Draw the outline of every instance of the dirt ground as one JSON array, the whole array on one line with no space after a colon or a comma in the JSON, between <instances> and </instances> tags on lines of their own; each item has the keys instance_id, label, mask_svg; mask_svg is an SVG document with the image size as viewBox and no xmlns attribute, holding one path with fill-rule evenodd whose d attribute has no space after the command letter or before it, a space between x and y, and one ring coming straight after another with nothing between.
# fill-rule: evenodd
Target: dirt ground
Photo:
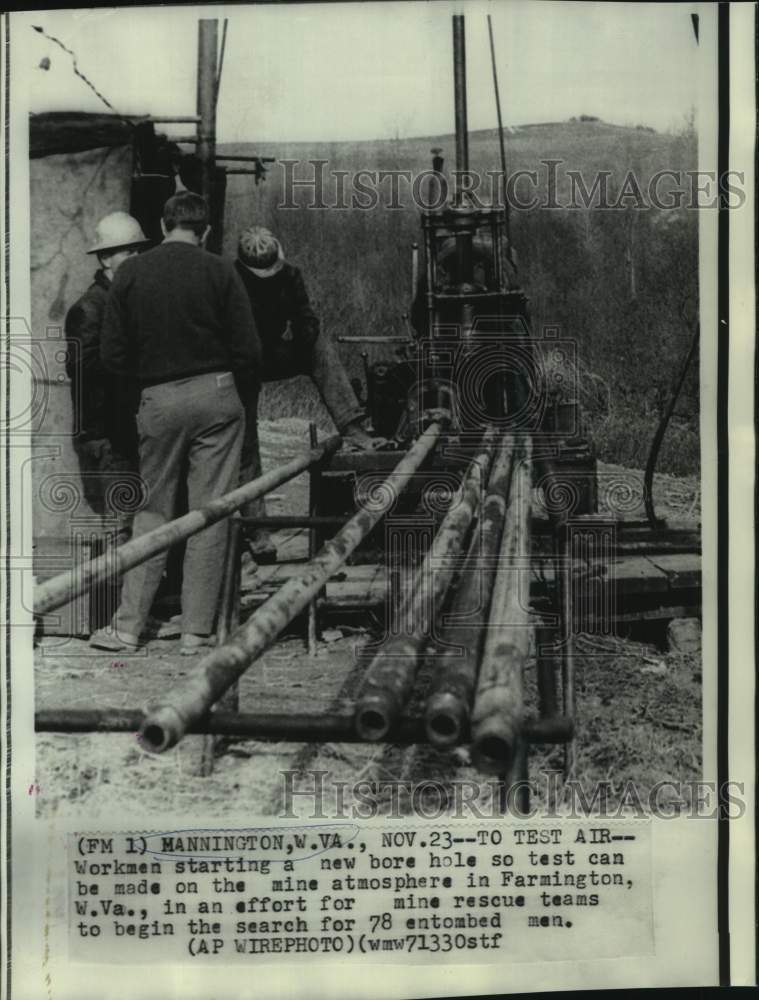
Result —
<instances>
[{"instance_id":1,"label":"dirt ground","mask_svg":"<svg viewBox=\"0 0 759 1000\"><path fill-rule=\"evenodd\" d=\"M198 777L203 737L188 737L178 748L158 757L143 751L134 734L45 734L37 737L38 812L45 817L87 817L88 824L126 811L137 816L174 813L213 816L224 808L251 815L276 815L283 810L284 771L326 770L326 782L395 779L413 786L434 780L439 801L452 807L451 782L458 778L481 783L479 806L486 811L495 786L478 776L470 764L466 746L447 752L373 744L299 744L232 739L217 742L212 776ZM624 798L626 784L633 782L642 798L658 780L691 781L701 777L701 658L615 638L597 639L581 637L577 645L577 736L574 778L589 790L594 782L607 782L610 804ZM41 641L35 656L37 708L142 708L159 700L190 675L197 660L179 656L177 640L153 640L135 655L98 654L80 640L47 637ZM301 631L287 634L243 676L240 686L240 710L319 712L347 707L361 680L355 653L369 633L344 629L320 642L317 657L309 658ZM654 484L658 514L680 520L699 521L699 482L662 476ZM263 421L261 437L264 467L279 463L302 449L308 435L305 420ZM530 754L530 776L537 783L536 803L545 796L539 773L562 767L562 747L538 746ZM300 477L269 500L269 513L305 511L307 479ZM303 558L306 544L302 532L288 531L279 534L280 559ZM410 795L395 800L381 787L374 794L380 812L409 809ZM534 665L528 665L526 681L531 714L535 713ZM255 568L246 567L243 592L255 590ZM603 471L640 478L640 474L604 465Z\"/></svg>"}]
</instances>

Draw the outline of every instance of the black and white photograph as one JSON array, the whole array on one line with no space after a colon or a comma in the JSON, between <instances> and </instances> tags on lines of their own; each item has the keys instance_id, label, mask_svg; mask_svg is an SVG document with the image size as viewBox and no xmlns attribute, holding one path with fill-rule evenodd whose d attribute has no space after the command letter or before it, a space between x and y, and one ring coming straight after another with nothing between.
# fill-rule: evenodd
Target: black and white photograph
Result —
<instances>
[{"instance_id":1,"label":"black and white photograph","mask_svg":"<svg viewBox=\"0 0 759 1000\"><path fill-rule=\"evenodd\" d=\"M48 886L46 912L69 945L62 995L98 996L94 983L77 992L75 963L190 963L209 977L227 963L363 960L399 963L484 963L496 978L471 981L468 993L517 989L496 975L500 963L573 961L563 986L714 985L725 978L730 945L717 944L719 823L750 815L749 771L726 770L726 548L726 423L722 223L753 213L752 165L725 151L724 40L740 4L470 3L295 3L34 10L10 14L10 178L22 162L5 227L25 235L13 246L6 328L6 446L15 470L8 502L13 602L15 721L23 715L29 758L12 782L30 824L49 831L65 891ZM699 856L711 869L688 909L708 913L662 983L662 941L675 942L687 863ZM642 978L582 973L582 960L651 956ZM200 996L203 988L141 977L130 996ZM754 365L737 307L729 368ZM290 996L343 995L348 986L298 980L286 987ZM408 983L397 996L434 996L444 987Z\"/></svg>"},{"instance_id":2,"label":"black and white photograph","mask_svg":"<svg viewBox=\"0 0 759 1000\"><path fill-rule=\"evenodd\" d=\"M57 790L40 795L39 810L109 811L125 794L149 808L227 802L276 816L283 809L281 771L327 770L327 779L437 783L426 796L448 797L447 778L517 780L543 767L588 786L605 782L611 809L633 785L643 807L660 779L685 783L701 777L701 445L699 427L699 193L696 82L699 22L684 9L553 11L593 52L614 42L632 50L605 95L588 90L589 71L578 50L566 51L560 71L586 88L546 87L517 53L536 13L506 4L490 15L407 8L381 17L387 49L363 37L372 56L351 97L346 65L319 77L319 100L304 90L313 67L276 79L278 32L299 22L304 59L325 60L304 37L322 31L332 47L351 36L353 14L244 9L223 21L167 10L151 30L181 29L188 53L168 98L109 66L106 80L81 76L104 57L70 47L55 32L71 13L31 27L40 55L30 127L31 280L35 330L47 329L43 406L32 442L34 556L42 606L36 660L40 779ZM95 49L152 17L116 11L80 31ZM667 59L643 92L629 74L654 30ZM425 42L424 67L390 56L407 23ZM436 86L423 103L413 79L425 71ZM184 740L205 719L214 733ZM681 796L668 784L654 808ZM197 35L197 109L191 45ZM172 122L167 108L194 112Z\"/></svg>"}]
</instances>

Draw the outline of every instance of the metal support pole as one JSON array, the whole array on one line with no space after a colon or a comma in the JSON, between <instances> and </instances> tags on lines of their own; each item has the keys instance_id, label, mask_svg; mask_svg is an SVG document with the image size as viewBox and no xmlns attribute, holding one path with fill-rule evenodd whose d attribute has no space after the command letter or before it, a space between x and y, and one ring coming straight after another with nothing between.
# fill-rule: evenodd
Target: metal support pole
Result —
<instances>
[{"instance_id":1,"label":"metal support pole","mask_svg":"<svg viewBox=\"0 0 759 1000\"><path fill-rule=\"evenodd\" d=\"M200 120L198 115L192 116L147 116L135 119L138 123L149 122L157 124L198 124ZM131 118L134 116L127 116L126 117Z\"/></svg>"},{"instance_id":2,"label":"metal support pole","mask_svg":"<svg viewBox=\"0 0 759 1000\"><path fill-rule=\"evenodd\" d=\"M417 293L419 281L419 245L415 241L412 245L412 256L411 261L412 265L411 270L411 300L413 301Z\"/></svg>"},{"instance_id":3,"label":"metal support pole","mask_svg":"<svg viewBox=\"0 0 759 1000\"><path fill-rule=\"evenodd\" d=\"M516 744L510 768L507 772L498 776L497 781L498 810L500 815L524 818L529 815L531 789L529 783L528 754L530 742L541 742L532 738L532 734L528 733L530 725L526 723Z\"/></svg>"},{"instance_id":4,"label":"metal support pole","mask_svg":"<svg viewBox=\"0 0 759 1000\"><path fill-rule=\"evenodd\" d=\"M201 191L210 207L213 176L215 161L216 124L217 53L218 45L218 21L214 19L200 19L198 23L197 109L199 119L197 133L197 153L202 165Z\"/></svg>"},{"instance_id":5,"label":"metal support pole","mask_svg":"<svg viewBox=\"0 0 759 1000\"><path fill-rule=\"evenodd\" d=\"M571 534L565 522L559 526L560 537L558 549L559 553L557 571L560 582L562 631L562 703L564 715L574 719L575 710L574 699L574 628L572 598L572 569ZM565 757L564 764L565 780L573 779L575 766L575 744L573 738L565 745Z\"/></svg>"},{"instance_id":6,"label":"metal support pole","mask_svg":"<svg viewBox=\"0 0 759 1000\"><path fill-rule=\"evenodd\" d=\"M228 539L224 575L220 600L216 633L217 637L217 645L223 645L234 630L239 626L242 537L240 520L234 516L228 523ZM213 771L215 753L218 737L208 734L204 740L200 769L202 776L209 776ZM214 707L214 711L225 711L233 713L239 711L239 686L236 681Z\"/></svg>"},{"instance_id":7,"label":"metal support pole","mask_svg":"<svg viewBox=\"0 0 759 1000\"><path fill-rule=\"evenodd\" d=\"M299 577L290 579L233 634L225 645L210 652L199 664L185 687L179 690L168 700L152 709L141 727L140 738L143 746L152 752L163 752L180 741L188 729L205 716L222 695L276 639L284 627L301 613L393 505L397 496L407 488L413 477L436 446L442 429L440 423L432 423L397 465L388 479L372 492L366 503L320 551Z\"/></svg>"},{"instance_id":8,"label":"metal support pole","mask_svg":"<svg viewBox=\"0 0 759 1000\"><path fill-rule=\"evenodd\" d=\"M264 164L276 162L276 157L264 157L246 154L227 154L217 153L216 158L218 161L233 162L251 162Z\"/></svg>"},{"instance_id":9,"label":"metal support pole","mask_svg":"<svg viewBox=\"0 0 759 1000\"><path fill-rule=\"evenodd\" d=\"M315 658L318 654L317 615L316 597L310 601L308 608L308 624L307 643L309 656ZM320 480L320 470L318 465L312 465L309 470L309 514L312 518L316 515L318 508L318 500ZM317 549L317 532L315 527L311 526L308 533L308 556L309 562L315 557ZM317 430L315 422L310 422L309 427L310 446L314 448L314 443L317 439Z\"/></svg>"},{"instance_id":10,"label":"metal support pole","mask_svg":"<svg viewBox=\"0 0 759 1000\"><path fill-rule=\"evenodd\" d=\"M552 650L556 645L556 629L544 624L536 628L536 665L538 692L541 716L552 717L558 714L558 707L556 673L556 659Z\"/></svg>"},{"instance_id":11,"label":"metal support pole","mask_svg":"<svg viewBox=\"0 0 759 1000\"><path fill-rule=\"evenodd\" d=\"M115 579L128 570L232 514L249 501L262 496L304 471L313 463L333 454L342 442L338 435L326 440L319 448L280 466L198 509L132 540L112 551L80 565L37 586L34 591L34 614L41 615L58 608L94 585Z\"/></svg>"},{"instance_id":12,"label":"metal support pole","mask_svg":"<svg viewBox=\"0 0 759 1000\"><path fill-rule=\"evenodd\" d=\"M462 198L462 175L469 171L466 79L465 27L463 15L453 15L454 87L456 155L456 176L454 204L460 206Z\"/></svg>"}]
</instances>

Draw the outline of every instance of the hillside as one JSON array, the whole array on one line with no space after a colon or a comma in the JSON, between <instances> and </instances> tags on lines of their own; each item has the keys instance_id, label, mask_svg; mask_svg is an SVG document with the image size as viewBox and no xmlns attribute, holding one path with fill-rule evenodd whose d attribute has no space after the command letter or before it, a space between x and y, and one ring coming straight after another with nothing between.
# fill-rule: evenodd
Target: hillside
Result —
<instances>
[{"instance_id":1,"label":"hillside","mask_svg":"<svg viewBox=\"0 0 759 1000\"><path fill-rule=\"evenodd\" d=\"M530 297L534 330L555 327L577 344L579 391L587 412L588 427L604 460L641 466L691 338L698 307L697 213L644 207L636 196L620 202L620 208L571 207L569 172L576 172L589 192L598 174L608 175L609 202L614 205L632 176L645 198L651 177L661 170L683 172L697 167L697 141L692 129L672 134L595 122L574 122L521 126L506 134L508 172L536 170L536 181L524 180L514 190L522 203L535 196L541 207L528 211L512 208L512 239L518 253L519 279ZM419 238L418 212L412 199L412 180L400 180L393 195L390 178L367 180L377 202L370 208L352 207L357 171L409 171L412 179L431 166L430 148L441 147L448 171L453 168L455 147L452 135L351 143L263 143L219 147L219 154L274 156L266 181L256 186L250 176L231 175L228 180L225 248L233 254L238 230L254 222L270 226L280 236L290 260L302 267L325 328L333 334L370 335L405 332L403 316L410 304L410 244ZM660 470L685 475L699 472L697 367L694 363L662 450ZM265 392L263 416L314 414L327 420L315 396L300 383L295 393ZM500 170L497 130L486 130L470 134L470 165L479 173ZM292 177L311 181L286 198L283 183L288 168ZM324 161L321 193L314 188L314 160ZM360 374L358 351L344 354L353 374ZM485 177L483 202L489 202L489 179ZM372 348L371 360L380 356L381 348ZM299 162L285 169L286 160Z\"/></svg>"}]
</instances>

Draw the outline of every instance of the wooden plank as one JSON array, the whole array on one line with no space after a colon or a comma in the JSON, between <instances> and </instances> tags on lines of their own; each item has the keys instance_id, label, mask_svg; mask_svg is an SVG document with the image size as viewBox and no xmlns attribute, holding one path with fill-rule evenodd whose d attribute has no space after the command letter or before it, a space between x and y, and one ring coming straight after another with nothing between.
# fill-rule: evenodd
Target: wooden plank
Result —
<instances>
[{"instance_id":1,"label":"wooden plank","mask_svg":"<svg viewBox=\"0 0 759 1000\"><path fill-rule=\"evenodd\" d=\"M303 573L307 564L305 561L298 563L282 563L259 567L255 574L248 573L243 579L243 589L258 589L264 586L269 590L280 586L290 579ZM337 582L354 582L372 581L380 574L384 575L385 571L384 567L375 563L370 563L352 566L344 566L336 573L332 579Z\"/></svg>"},{"instance_id":2,"label":"wooden plank","mask_svg":"<svg viewBox=\"0 0 759 1000\"><path fill-rule=\"evenodd\" d=\"M619 598L649 593L662 594L672 591L697 588L701 582L701 560L697 554L664 555L653 556L628 556L616 558L603 579L607 581L614 580ZM328 585L327 592L328 601L334 598L336 604L348 604L353 596L360 603L381 601L387 587L386 568L379 563L344 567ZM304 564L282 564L261 568L255 577L248 577L243 585L249 600L255 595L263 599L289 579L302 571ZM545 596L556 582L551 558L533 561L531 592L533 598Z\"/></svg>"},{"instance_id":3,"label":"wooden plank","mask_svg":"<svg viewBox=\"0 0 759 1000\"><path fill-rule=\"evenodd\" d=\"M669 589L669 583L667 575L655 565L647 556L627 556L615 559L608 572L608 578L614 579L616 583L618 596L622 597L626 595L653 592L663 592Z\"/></svg>"},{"instance_id":4,"label":"wooden plank","mask_svg":"<svg viewBox=\"0 0 759 1000\"><path fill-rule=\"evenodd\" d=\"M668 576L647 557L639 556L616 557L610 567L598 563L596 578L615 581L619 596L651 592L666 592L670 587ZM532 588L536 594L545 593L555 582L555 571L550 559L545 559L533 564L533 579ZM593 566L584 565L577 570L593 575Z\"/></svg>"}]
</instances>

